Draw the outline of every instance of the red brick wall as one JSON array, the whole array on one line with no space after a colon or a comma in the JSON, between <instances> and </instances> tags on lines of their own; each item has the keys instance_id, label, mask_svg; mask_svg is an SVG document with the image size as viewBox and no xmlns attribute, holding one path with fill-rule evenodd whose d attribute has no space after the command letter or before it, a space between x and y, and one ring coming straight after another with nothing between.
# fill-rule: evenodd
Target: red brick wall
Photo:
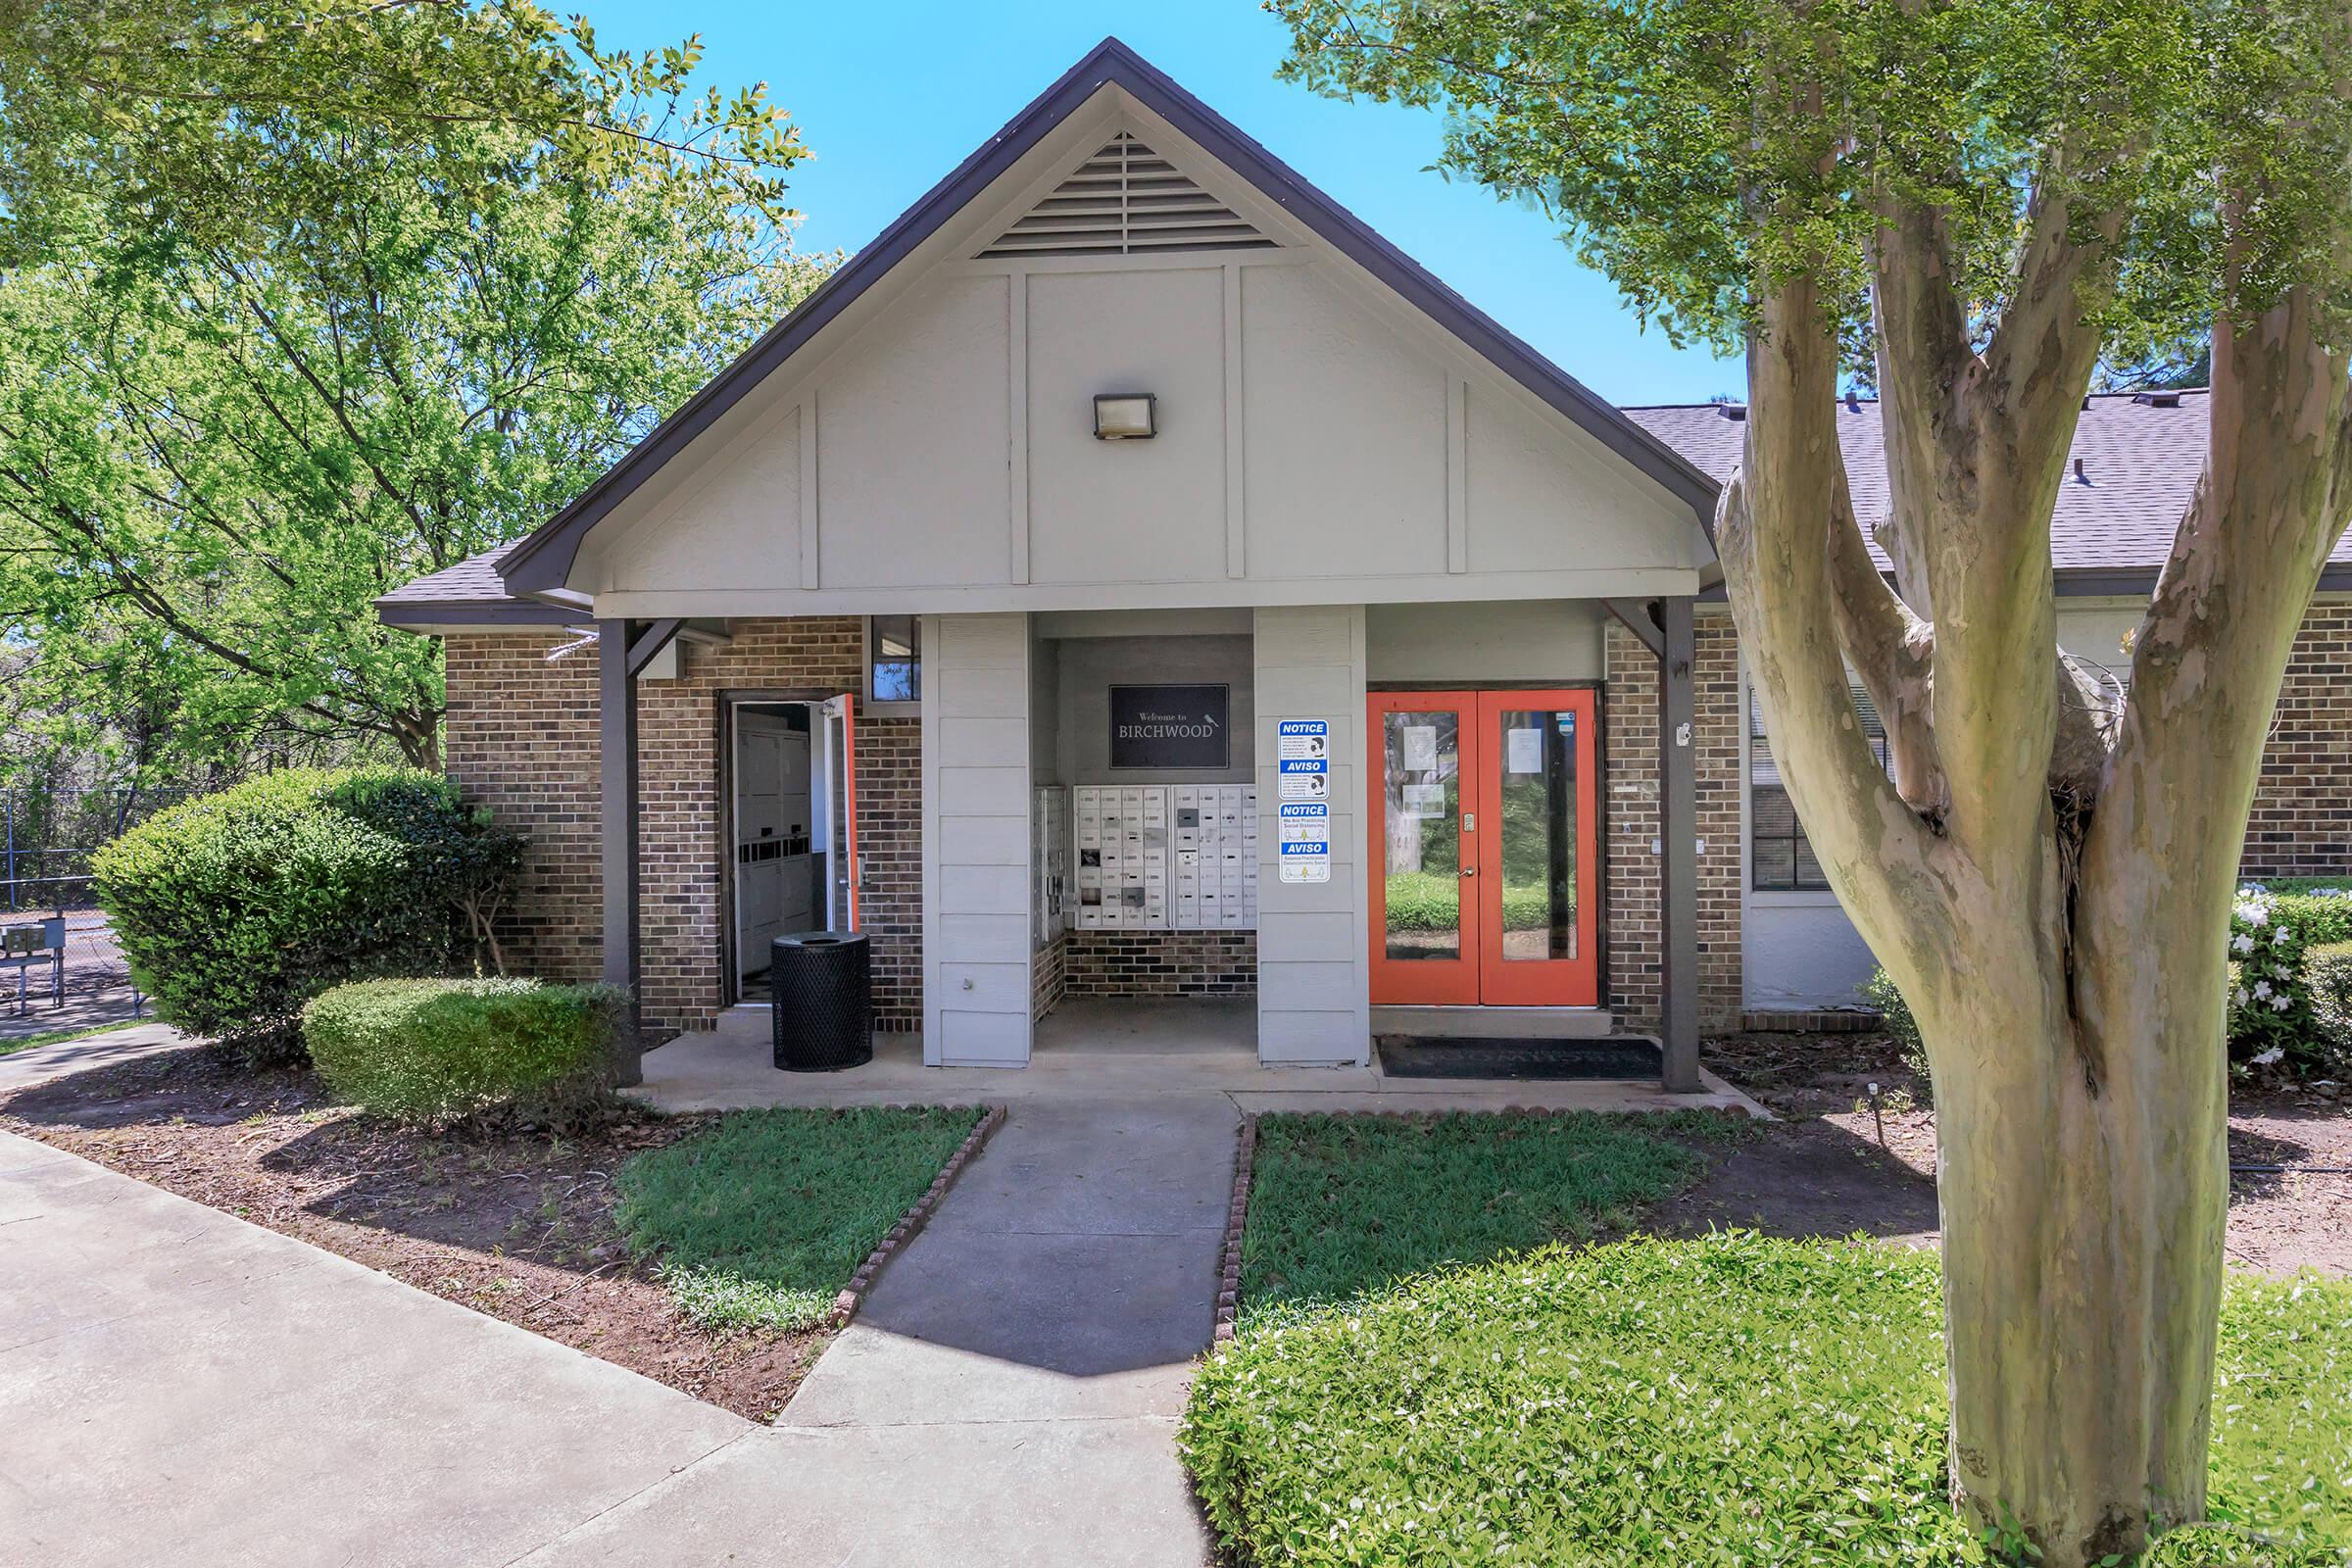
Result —
<instances>
[{"instance_id":1,"label":"red brick wall","mask_svg":"<svg viewBox=\"0 0 2352 1568\"><path fill-rule=\"evenodd\" d=\"M445 639L447 712L444 727L445 771L473 799L528 838L519 893L501 940L512 972L566 981L594 981L600 974L602 942L600 780L597 661L593 646L555 663L548 653L575 638L568 632L453 634Z\"/></svg>"},{"instance_id":2,"label":"red brick wall","mask_svg":"<svg viewBox=\"0 0 2352 1568\"><path fill-rule=\"evenodd\" d=\"M2312 606L2292 649L2259 780L2241 865L2248 878L2352 875L2352 602L2330 601Z\"/></svg>"},{"instance_id":3,"label":"red brick wall","mask_svg":"<svg viewBox=\"0 0 2352 1568\"><path fill-rule=\"evenodd\" d=\"M721 692L768 691L819 696L861 688L862 630L856 616L738 621L725 647L682 644L680 677L640 687L641 997L647 1021L661 1027L707 1027L721 1006L723 870L718 759ZM566 634L530 633L462 634L449 638L450 703L446 744L449 774L533 839L516 922L519 971L590 979L598 971L601 938L596 653L592 645L550 666L544 658ZM920 727L910 718L861 718L857 726L858 833L864 877L859 897L860 922L872 943L877 1024L887 1029L920 1026Z\"/></svg>"},{"instance_id":4,"label":"red brick wall","mask_svg":"<svg viewBox=\"0 0 2352 1568\"><path fill-rule=\"evenodd\" d=\"M1606 969L1603 994L1622 1024L1655 1028L1660 1009L1659 859L1650 847L1659 834L1657 662L1628 630L1612 621L1606 629L1606 684L1602 697L1606 844ZM1730 617L1703 613L1696 618L1693 692L1697 832L1707 851L1697 858L1699 1004L1701 1028L1737 1028L1742 1004L1740 926L1742 849L1737 648Z\"/></svg>"},{"instance_id":5,"label":"red brick wall","mask_svg":"<svg viewBox=\"0 0 2352 1568\"><path fill-rule=\"evenodd\" d=\"M1068 933L1063 960L1063 987L1067 995L1156 997L1253 994L1256 986L1256 933L1247 930L1162 932L1085 929Z\"/></svg>"}]
</instances>

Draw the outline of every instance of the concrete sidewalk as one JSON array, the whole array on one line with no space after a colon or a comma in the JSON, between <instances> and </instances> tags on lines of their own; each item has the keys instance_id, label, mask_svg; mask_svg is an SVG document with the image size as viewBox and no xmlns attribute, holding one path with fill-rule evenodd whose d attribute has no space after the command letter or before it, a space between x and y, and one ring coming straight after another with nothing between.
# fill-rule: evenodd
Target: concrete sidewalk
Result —
<instances>
[{"instance_id":1,"label":"concrete sidewalk","mask_svg":"<svg viewBox=\"0 0 2352 1568\"><path fill-rule=\"evenodd\" d=\"M508 1564L762 1429L642 1377L416 1290L375 1271L30 1141L0 1134L0 1561L69 1568L167 1563L182 1568L336 1564Z\"/></svg>"},{"instance_id":2,"label":"concrete sidewalk","mask_svg":"<svg viewBox=\"0 0 2352 1568\"><path fill-rule=\"evenodd\" d=\"M1210 1551L1172 1442L1196 1356L1210 1341L1224 1214L1239 1118L1221 1095L1115 1102L1017 1104L919 1236L880 1274L858 1318L825 1353L771 1434L761 1434L646 1493L529 1558L532 1568L774 1561L856 1568L940 1563L975 1568L1200 1568ZM752 1542L774 1543L777 1556L740 1555Z\"/></svg>"},{"instance_id":3,"label":"concrete sidewalk","mask_svg":"<svg viewBox=\"0 0 2352 1568\"><path fill-rule=\"evenodd\" d=\"M0 1133L0 1561L57 1567L171 1562L176 1568L239 1565L774 1564L1200 1568L1208 1551L1172 1442L1194 1356L1208 1343L1237 1118L1221 1096L1139 1103L1017 1107L919 1236L880 1275L858 1321L832 1345L776 1429L762 1428L627 1371L411 1288L382 1274L39 1144Z\"/></svg>"}]
</instances>

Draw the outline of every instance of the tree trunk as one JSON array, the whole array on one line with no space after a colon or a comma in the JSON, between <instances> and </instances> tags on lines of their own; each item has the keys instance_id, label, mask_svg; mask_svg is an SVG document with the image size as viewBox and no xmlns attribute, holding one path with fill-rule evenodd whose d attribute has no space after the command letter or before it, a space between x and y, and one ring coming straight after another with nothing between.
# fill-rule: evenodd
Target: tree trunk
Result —
<instances>
[{"instance_id":1,"label":"tree trunk","mask_svg":"<svg viewBox=\"0 0 2352 1568\"><path fill-rule=\"evenodd\" d=\"M1933 1063L1937 1122L1954 1501L1980 1526L2034 1543L2048 1568L2072 1568L2141 1549L2156 1531L2202 1515L2226 1195L2226 1102L2218 983L2158 989L2145 979L2185 954L2223 951L2204 913L2144 906L2113 945L2145 1004L2093 1028L2071 1007L2055 853L2020 888L1980 890L1985 918L1958 921L1963 938L1938 981L1919 986L1919 1024Z\"/></svg>"}]
</instances>

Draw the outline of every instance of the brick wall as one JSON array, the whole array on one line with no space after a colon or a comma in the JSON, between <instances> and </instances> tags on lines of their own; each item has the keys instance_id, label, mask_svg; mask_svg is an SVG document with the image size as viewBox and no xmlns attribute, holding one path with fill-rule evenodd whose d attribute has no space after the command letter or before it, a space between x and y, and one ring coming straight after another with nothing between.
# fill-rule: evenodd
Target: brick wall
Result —
<instances>
[{"instance_id":1,"label":"brick wall","mask_svg":"<svg viewBox=\"0 0 2352 1568\"><path fill-rule=\"evenodd\" d=\"M2313 605L2292 648L2261 771L2241 865L2247 877L2343 876L2352 872L2352 603L2333 601Z\"/></svg>"},{"instance_id":2,"label":"brick wall","mask_svg":"<svg viewBox=\"0 0 2352 1568\"><path fill-rule=\"evenodd\" d=\"M1658 717L1656 662L1633 634L1612 620L1606 631L1606 685L1602 697L1606 838L1606 999L1622 1024L1655 1028L1660 1010L1659 858L1650 852L1658 831ZM1701 1028L1737 1028L1742 1006L1740 790L1737 647L1729 616L1703 614L1696 618L1693 692L1697 835L1708 847L1697 859L1699 1007Z\"/></svg>"},{"instance_id":3,"label":"brick wall","mask_svg":"<svg viewBox=\"0 0 2352 1568\"><path fill-rule=\"evenodd\" d=\"M721 1005L723 870L718 759L721 692L762 691L818 697L861 687L861 621L840 616L739 621L725 646L681 645L681 674L640 688L640 819L642 999L647 1021L662 1027L704 1028ZM591 646L551 666L545 655L568 635L534 633L461 634L449 638L450 703L446 741L449 774L533 839L515 921L518 970L564 978L593 978L600 964L601 917L596 652ZM884 1028L920 1027L920 726L915 718L863 718L857 725L858 838L863 866L859 921L872 943L877 1025Z\"/></svg>"},{"instance_id":4,"label":"brick wall","mask_svg":"<svg viewBox=\"0 0 2352 1568\"><path fill-rule=\"evenodd\" d=\"M445 771L474 802L491 807L501 821L528 836L517 899L502 933L502 948L512 972L566 981L591 981L600 975L602 943L600 781L597 662L592 648L551 664L546 655L574 637L559 632L453 634L446 639Z\"/></svg>"},{"instance_id":5,"label":"brick wall","mask_svg":"<svg viewBox=\"0 0 2352 1568\"><path fill-rule=\"evenodd\" d=\"M1059 1004L1066 992L1066 966L1070 936L1065 932L1034 951L1032 961L1032 1021L1044 1017Z\"/></svg>"},{"instance_id":6,"label":"brick wall","mask_svg":"<svg viewBox=\"0 0 2352 1568\"><path fill-rule=\"evenodd\" d=\"M1256 933L1244 930L1178 932L1077 930L1068 934L1063 961L1065 990L1068 995L1158 997L1253 994L1256 986Z\"/></svg>"}]
</instances>

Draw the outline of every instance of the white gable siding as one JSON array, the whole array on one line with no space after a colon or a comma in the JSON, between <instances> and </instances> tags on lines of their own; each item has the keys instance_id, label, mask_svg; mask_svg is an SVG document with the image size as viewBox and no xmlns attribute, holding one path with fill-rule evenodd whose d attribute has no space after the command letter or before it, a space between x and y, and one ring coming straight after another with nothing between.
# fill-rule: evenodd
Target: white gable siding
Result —
<instances>
[{"instance_id":1,"label":"white gable siding","mask_svg":"<svg viewBox=\"0 0 2352 1568\"><path fill-rule=\"evenodd\" d=\"M1693 592L1708 546L1688 507L1318 238L1265 206L1164 126L1143 126L1147 142L1279 244L1169 254L973 256L1069 172L1059 159L1039 165L994 211L973 211L959 251L907 262L746 400L763 409L723 418L589 536L573 580L608 615L808 613L1388 603L1646 595ZM1094 396L1148 391L1159 400L1154 440L1106 443L1093 438ZM1070 156L1102 146L1101 125Z\"/></svg>"},{"instance_id":2,"label":"white gable siding","mask_svg":"<svg viewBox=\"0 0 2352 1568\"><path fill-rule=\"evenodd\" d=\"M1018 280L1027 291L1027 466L1031 577L1036 583L1201 582L1225 578L1226 435L1223 352L1224 271L1210 268L1037 273ZM1148 391L1157 396L1159 433L1149 441L1100 442L1093 435L1093 399L1098 392Z\"/></svg>"}]
</instances>

